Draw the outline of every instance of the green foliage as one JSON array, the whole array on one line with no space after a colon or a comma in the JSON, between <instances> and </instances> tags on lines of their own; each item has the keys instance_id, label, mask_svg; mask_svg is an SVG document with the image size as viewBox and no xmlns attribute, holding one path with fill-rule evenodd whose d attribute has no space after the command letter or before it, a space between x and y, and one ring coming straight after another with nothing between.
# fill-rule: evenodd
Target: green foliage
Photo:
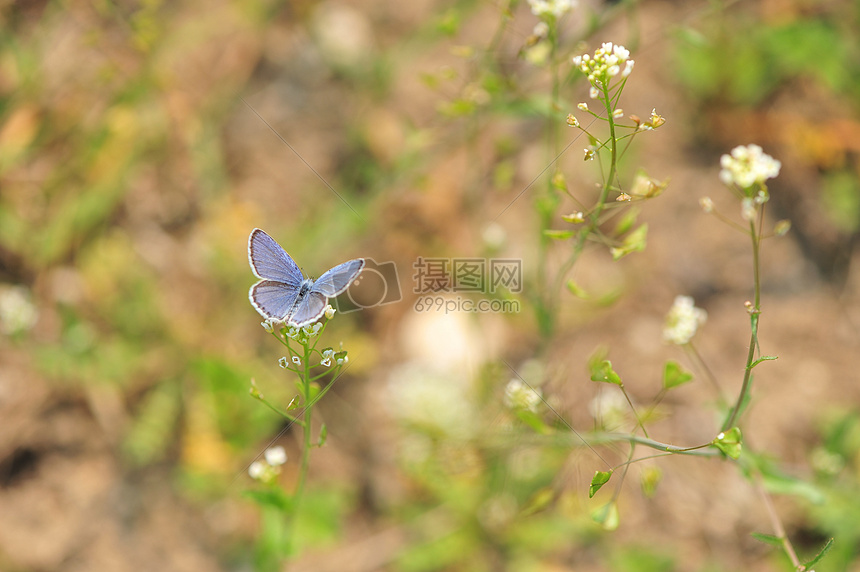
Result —
<instances>
[{"instance_id":1,"label":"green foliage","mask_svg":"<svg viewBox=\"0 0 860 572\"><path fill-rule=\"evenodd\" d=\"M716 437L712 443L714 446L729 457L736 460L740 457L742 450L742 437L740 428L735 427L727 431L721 433Z\"/></svg>"},{"instance_id":2,"label":"green foliage","mask_svg":"<svg viewBox=\"0 0 860 572\"><path fill-rule=\"evenodd\" d=\"M591 481L588 495L591 499L601 487L607 483L608 483L612 475L612 471L597 471Z\"/></svg>"},{"instance_id":3,"label":"green foliage","mask_svg":"<svg viewBox=\"0 0 860 572\"><path fill-rule=\"evenodd\" d=\"M673 360L668 360L664 366L663 379L663 387L668 390L677 387L686 383L693 379L693 374L683 369L679 363Z\"/></svg>"}]
</instances>

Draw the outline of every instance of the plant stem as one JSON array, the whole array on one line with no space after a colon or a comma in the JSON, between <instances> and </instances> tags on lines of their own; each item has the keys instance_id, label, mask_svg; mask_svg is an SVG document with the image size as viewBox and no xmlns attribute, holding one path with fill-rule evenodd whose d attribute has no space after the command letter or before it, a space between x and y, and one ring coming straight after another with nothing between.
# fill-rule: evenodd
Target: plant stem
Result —
<instances>
[{"instance_id":1,"label":"plant stem","mask_svg":"<svg viewBox=\"0 0 860 572\"><path fill-rule=\"evenodd\" d=\"M795 570L806 570L802 566L796 553L790 541L783 525L773 505L770 495L764 487L761 473L756 468L755 475L755 487L765 506L776 536L781 541L783 549L791 561Z\"/></svg>"},{"instance_id":2,"label":"plant stem","mask_svg":"<svg viewBox=\"0 0 860 572\"><path fill-rule=\"evenodd\" d=\"M749 232L752 239L754 287L754 300L753 307L749 309L750 313L751 333L748 354L742 386L731 414L722 427L723 432L734 426L748 397L751 387L753 363L755 359L757 344L757 334L760 311L760 268L759 255L760 241L754 221L750 221L750 228Z\"/></svg>"},{"instance_id":3,"label":"plant stem","mask_svg":"<svg viewBox=\"0 0 860 572\"><path fill-rule=\"evenodd\" d=\"M313 407L311 401L310 359L312 350L309 344L303 344L304 351L302 362L304 370L301 381L304 406L302 431L303 429L303 442L299 478L293 497L290 517L290 537L289 541L293 550L292 541L296 536L292 533L303 494L309 470L311 443L311 424Z\"/></svg>"}]
</instances>

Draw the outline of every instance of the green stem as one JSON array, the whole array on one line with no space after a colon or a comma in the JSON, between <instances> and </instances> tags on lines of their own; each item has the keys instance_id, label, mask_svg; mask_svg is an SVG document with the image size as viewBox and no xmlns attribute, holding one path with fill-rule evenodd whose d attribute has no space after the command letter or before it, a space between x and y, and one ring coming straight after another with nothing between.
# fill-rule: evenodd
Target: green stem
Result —
<instances>
[{"instance_id":1,"label":"green stem","mask_svg":"<svg viewBox=\"0 0 860 572\"><path fill-rule=\"evenodd\" d=\"M742 386L731 414L722 427L722 431L726 431L735 425L751 390L752 372L758 343L757 334L760 311L760 270L759 253L760 241L754 221L750 221L750 227L749 232L752 240L754 287L754 300L753 307L749 309L750 315L751 333L748 354Z\"/></svg>"},{"instance_id":2,"label":"green stem","mask_svg":"<svg viewBox=\"0 0 860 572\"><path fill-rule=\"evenodd\" d=\"M293 497L293 501L291 509L289 529L293 531L300 504L303 495L309 469L311 445L311 424L313 407L311 401L310 359L312 351L310 344L304 344L303 358L302 363L304 370L301 381L304 405L303 420L303 445L299 475L299 479ZM291 533L290 544L295 536Z\"/></svg>"}]
</instances>

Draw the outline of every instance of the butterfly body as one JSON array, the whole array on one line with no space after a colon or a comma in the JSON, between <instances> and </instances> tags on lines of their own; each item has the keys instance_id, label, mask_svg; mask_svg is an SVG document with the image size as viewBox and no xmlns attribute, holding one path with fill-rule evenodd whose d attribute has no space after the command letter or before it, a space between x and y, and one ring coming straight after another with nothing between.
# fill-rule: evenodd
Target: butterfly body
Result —
<instances>
[{"instance_id":1,"label":"butterfly body","mask_svg":"<svg viewBox=\"0 0 860 572\"><path fill-rule=\"evenodd\" d=\"M329 299L343 293L364 269L365 261L361 258L347 261L327 271L316 280L305 278L297 265L282 247L265 232L257 228L250 233L248 249L249 262L253 272L260 280L249 290L249 301L264 318L300 327L315 322L324 314Z\"/></svg>"}]
</instances>

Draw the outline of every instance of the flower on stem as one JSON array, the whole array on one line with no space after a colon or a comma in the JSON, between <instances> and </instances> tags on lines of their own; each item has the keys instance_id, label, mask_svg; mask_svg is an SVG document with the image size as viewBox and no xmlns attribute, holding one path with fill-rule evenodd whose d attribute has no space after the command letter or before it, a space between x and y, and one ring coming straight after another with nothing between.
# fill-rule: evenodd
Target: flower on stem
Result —
<instances>
[{"instance_id":1,"label":"flower on stem","mask_svg":"<svg viewBox=\"0 0 860 572\"><path fill-rule=\"evenodd\" d=\"M271 319L268 319L262 322L261 321L261 325L267 333L271 333L270 334L274 332L274 327L273 323Z\"/></svg>"},{"instance_id":2,"label":"flower on stem","mask_svg":"<svg viewBox=\"0 0 860 572\"><path fill-rule=\"evenodd\" d=\"M287 460L286 452L282 446L269 447L264 453L264 456L268 464L272 466L279 466L285 464Z\"/></svg>"},{"instance_id":3,"label":"flower on stem","mask_svg":"<svg viewBox=\"0 0 860 572\"><path fill-rule=\"evenodd\" d=\"M343 350L333 354L334 359L336 364L340 366L347 364L349 360L347 351Z\"/></svg>"},{"instance_id":4,"label":"flower on stem","mask_svg":"<svg viewBox=\"0 0 860 572\"><path fill-rule=\"evenodd\" d=\"M593 148L589 147L584 149L584 161L586 161L593 160L595 156L595 152Z\"/></svg>"},{"instance_id":5,"label":"flower on stem","mask_svg":"<svg viewBox=\"0 0 860 572\"><path fill-rule=\"evenodd\" d=\"M576 118L572 113L568 115L567 120L567 124L572 127L578 127L581 125L580 124L577 118Z\"/></svg>"},{"instance_id":6,"label":"flower on stem","mask_svg":"<svg viewBox=\"0 0 860 572\"><path fill-rule=\"evenodd\" d=\"M614 110L612 114L614 119L619 119L623 117L624 113L622 109L618 108Z\"/></svg>"},{"instance_id":7,"label":"flower on stem","mask_svg":"<svg viewBox=\"0 0 860 572\"><path fill-rule=\"evenodd\" d=\"M330 367L331 363L331 358L325 358L320 361L320 365L326 367Z\"/></svg>"},{"instance_id":8,"label":"flower on stem","mask_svg":"<svg viewBox=\"0 0 860 572\"><path fill-rule=\"evenodd\" d=\"M719 176L722 182L727 185L736 185L742 189L748 189L757 184L763 184L767 179L777 177L781 167L781 163L764 153L760 146L752 144L745 146L737 146L728 154L723 155L720 161L722 169Z\"/></svg>"},{"instance_id":9,"label":"flower on stem","mask_svg":"<svg viewBox=\"0 0 860 572\"><path fill-rule=\"evenodd\" d=\"M632 200L632 199L631 195L622 192L616 199L617 202L628 202Z\"/></svg>"},{"instance_id":10,"label":"flower on stem","mask_svg":"<svg viewBox=\"0 0 860 572\"><path fill-rule=\"evenodd\" d=\"M284 369L288 368L289 363L286 357L281 357L278 362L280 367Z\"/></svg>"},{"instance_id":11,"label":"flower on stem","mask_svg":"<svg viewBox=\"0 0 860 572\"><path fill-rule=\"evenodd\" d=\"M703 197L698 201L703 211L708 214L713 212L715 206L713 200L709 197Z\"/></svg>"},{"instance_id":12,"label":"flower on stem","mask_svg":"<svg viewBox=\"0 0 860 572\"><path fill-rule=\"evenodd\" d=\"M298 356L293 356L292 358L292 362L298 366L301 366L301 358Z\"/></svg>"},{"instance_id":13,"label":"flower on stem","mask_svg":"<svg viewBox=\"0 0 860 572\"><path fill-rule=\"evenodd\" d=\"M587 54L576 56L572 60L574 65L587 76L589 81L594 88L601 90L608 86L612 78L618 76L625 78L632 72L634 65L634 60L629 59L630 54L628 50L622 46L607 42L595 51L593 56Z\"/></svg>"},{"instance_id":14,"label":"flower on stem","mask_svg":"<svg viewBox=\"0 0 860 572\"><path fill-rule=\"evenodd\" d=\"M287 462L287 456L285 450L280 446L276 446L268 449L264 452L264 459L255 461L249 466L248 471L250 477L255 480L266 483L273 483L281 471L280 466Z\"/></svg>"},{"instance_id":15,"label":"flower on stem","mask_svg":"<svg viewBox=\"0 0 860 572\"><path fill-rule=\"evenodd\" d=\"M587 102L581 102L577 104L577 108L581 110L582 111L588 111L588 106Z\"/></svg>"},{"instance_id":16,"label":"flower on stem","mask_svg":"<svg viewBox=\"0 0 860 572\"><path fill-rule=\"evenodd\" d=\"M685 345L689 343L696 333L699 327L704 324L707 318L707 314L705 310L695 307L693 298L688 296L677 296L672 307L666 317L663 334L665 340L678 345Z\"/></svg>"},{"instance_id":17,"label":"flower on stem","mask_svg":"<svg viewBox=\"0 0 860 572\"><path fill-rule=\"evenodd\" d=\"M250 477L255 480L261 480L266 470L266 464L260 461L255 461L249 466L248 471Z\"/></svg>"},{"instance_id":18,"label":"flower on stem","mask_svg":"<svg viewBox=\"0 0 860 572\"><path fill-rule=\"evenodd\" d=\"M543 18L551 17L557 19L574 9L578 4L576 0L527 0L533 14L538 17Z\"/></svg>"},{"instance_id":19,"label":"flower on stem","mask_svg":"<svg viewBox=\"0 0 860 572\"><path fill-rule=\"evenodd\" d=\"M335 315L336 311L330 304L328 305L327 305L324 314L325 312L325 318L330 319Z\"/></svg>"},{"instance_id":20,"label":"flower on stem","mask_svg":"<svg viewBox=\"0 0 860 572\"><path fill-rule=\"evenodd\" d=\"M506 406L512 409L518 409L536 412L538 404L542 401L540 392L533 389L518 379L511 379L505 389L505 394L504 399Z\"/></svg>"}]
</instances>

